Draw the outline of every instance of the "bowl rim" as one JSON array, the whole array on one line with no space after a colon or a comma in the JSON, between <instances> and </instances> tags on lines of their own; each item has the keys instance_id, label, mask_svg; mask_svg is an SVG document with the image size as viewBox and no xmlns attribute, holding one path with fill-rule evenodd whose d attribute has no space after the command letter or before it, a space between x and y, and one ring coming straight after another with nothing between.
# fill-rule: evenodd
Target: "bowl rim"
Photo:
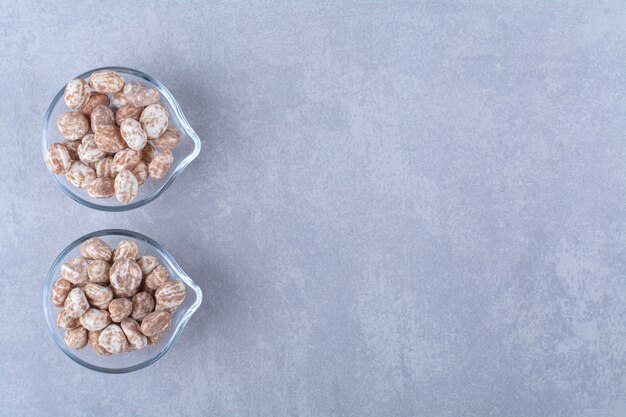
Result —
<instances>
[{"instance_id":1,"label":"bowl rim","mask_svg":"<svg viewBox=\"0 0 626 417\"><path fill-rule=\"evenodd\" d=\"M194 150L179 162L168 179L149 195L142 199L128 204L109 206L85 199L61 182L60 176L53 173L46 167L57 184L65 194L75 201L89 208L109 212L118 212L136 209L150 203L162 194L185 168L199 155L201 148L201 140L188 122L177 101L171 93L160 81L148 74L132 68L120 66L106 66L87 71L75 77L83 79L98 71L111 70L132 75L152 83L167 100L182 128L194 143ZM42 146L44 162L45 163L48 145L47 139L50 120L53 110L64 95L65 84L52 100L45 114L42 132Z\"/></svg>"},{"instance_id":2,"label":"bowl rim","mask_svg":"<svg viewBox=\"0 0 626 417\"><path fill-rule=\"evenodd\" d=\"M181 268L171 254L156 241L140 233L123 229L103 229L82 236L71 243L56 257L49 270L43 287L43 310L48 329L56 345L72 360L86 368L96 371L109 374L122 374L140 370L154 363L166 354L182 332L191 317L201 305L203 298L202 290ZM76 356L71 348L67 347L56 331L56 324L48 307L53 281L55 277L54 273L69 253L85 241L93 237L100 237L102 236L122 236L144 241L153 247L183 282L194 291L196 298L194 302L185 312L167 343L152 357L138 364L122 368L110 368L94 365Z\"/></svg>"}]
</instances>

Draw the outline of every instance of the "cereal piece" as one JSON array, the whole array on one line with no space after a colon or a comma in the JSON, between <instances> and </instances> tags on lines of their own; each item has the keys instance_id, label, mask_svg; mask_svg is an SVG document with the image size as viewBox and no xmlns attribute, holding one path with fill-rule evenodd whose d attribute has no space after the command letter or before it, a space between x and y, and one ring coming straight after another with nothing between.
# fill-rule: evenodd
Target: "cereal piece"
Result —
<instances>
[{"instance_id":1,"label":"cereal piece","mask_svg":"<svg viewBox=\"0 0 626 417\"><path fill-rule=\"evenodd\" d=\"M128 170L121 170L115 179L114 185L115 187L115 194L118 201L124 204L128 204L136 197L138 190L138 182L136 178L132 172Z\"/></svg>"},{"instance_id":2,"label":"cereal piece","mask_svg":"<svg viewBox=\"0 0 626 417\"><path fill-rule=\"evenodd\" d=\"M161 286L166 283L169 277L169 273L167 269L162 265L158 265L145 279L145 286L152 290L157 290Z\"/></svg>"},{"instance_id":3,"label":"cereal piece","mask_svg":"<svg viewBox=\"0 0 626 417\"><path fill-rule=\"evenodd\" d=\"M77 78L68 82L65 89L64 94L64 100L66 105L71 108L76 109L86 104L89 99L91 94L86 83L83 79Z\"/></svg>"},{"instance_id":4,"label":"cereal piece","mask_svg":"<svg viewBox=\"0 0 626 417\"><path fill-rule=\"evenodd\" d=\"M149 173L150 177L157 179L163 178L172 164L174 160L172 152L169 150L163 150L156 155L149 165Z\"/></svg>"},{"instance_id":5,"label":"cereal piece","mask_svg":"<svg viewBox=\"0 0 626 417\"><path fill-rule=\"evenodd\" d=\"M88 278L87 273L88 263L86 259L81 257L75 257L62 264L60 269L62 277L66 280L75 285L80 284L87 282Z\"/></svg>"},{"instance_id":6,"label":"cereal piece","mask_svg":"<svg viewBox=\"0 0 626 417\"><path fill-rule=\"evenodd\" d=\"M80 321L78 318L72 317L64 310L62 309L57 318L56 323L58 327L66 329L72 329L80 326Z\"/></svg>"},{"instance_id":7,"label":"cereal piece","mask_svg":"<svg viewBox=\"0 0 626 417\"><path fill-rule=\"evenodd\" d=\"M89 281L94 283L103 284L109 284L109 273L110 267L109 263L103 260L93 260L88 267L88 273Z\"/></svg>"},{"instance_id":8,"label":"cereal piece","mask_svg":"<svg viewBox=\"0 0 626 417\"><path fill-rule=\"evenodd\" d=\"M133 310L131 316L134 320L141 321L150 313L154 310L155 306L155 301L152 295L146 292L139 292L134 296L132 300L133 304Z\"/></svg>"},{"instance_id":9,"label":"cereal piece","mask_svg":"<svg viewBox=\"0 0 626 417\"><path fill-rule=\"evenodd\" d=\"M156 311L174 309L181 305L184 300L186 291L184 283L181 281L168 281L157 289L155 293L156 305Z\"/></svg>"},{"instance_id":10,"label":"cereal piece","mask_svg":"<svg viewBox=\"0 0 626 417\"><path fill-rule=\"evenodd\" d=\"M142 151L142 159L146 164L150 164L150 163L156 156L159 152L157 148L153 146L150 142L148 142Z\"/></svg>"},{"instance_id":11,"label":"cereal piece","mask_svg":"<svg viewBox=\"0 0 626 417\"><path fill-rule=\"evenodd\" d=\"M151 346L158 344L160 342L162 335L160 334L158 334L154 336L148 337L148 345Z\"/></svg>"},{"instance_id":12,"label":"cereal piece","mask_svg":"<svg viewBox=\"0 0 626 417\"><path fill-rule=\"evenodd\" d=\"M134 106L133 104L127 104L118 109L115 119L117 125L120 126L126 119L130 118L139 121L144 108Z\"/></svg>"},{"instance_id":13,"label":"cereal piece","mask_svg":"<svg viewBox=\"0 0 626 417\"><path fill-rule=\"evenodd\" d=\"M78 350L83 348L87 343L88 338L87 337L87 330L80 326L72 329L66 329L64 337L64 341L70 348Z\"/></svg>"},{"instance_id":14,"label":"cereal piece","mask_svg":"<svg viewBox=\"0 0 626 417\"><path fill-rule=\"evenodd\" d=\"M124 86L123 93L135 106L142 107L154 104L159 103L160 95L158 89L143 84L138 82L130 81Z\"/></svg>"},{"instance_id":15,"label":"cereal piece","mask_svg":"<svg viewBox=\"0 0 626 417\"><path fill-rule=\"evenodd\" d=\"M107 356L111 354L105 350L99 343L99 337L101 333L101 331L89 331L88 334L88 341L93 350L100 355Z\"/></svg>"},{"instance_id":16,"label":"cereal piece","mask_svg":"<svg viewBox=\"0 0 626 417\"><path fill-rule=\"evenodd\" d=\"M94 170L88 166L83 163L78 161L74 161L66 174L66 179L73 185L78 188L83 188L92 182L96 178L96 174Z\"/></svg>"},{"instance_id":17,"label":"cereal piece","mask_svg":"<svg viewBox=\"0 0 626 417\"><path fill-rule=\"evenodd\" d=\"M117 109L119 109L125 105L130 103L130 100L125 96L123 92L117 92L112 95L111 100L111 106Z\"/></svg>"},{"instance_id":18,"label":"cereal piece","mask_svg":"<svg viewBox=\"0 0 626 417\"><path fill-rule=\"evenodd\" d=\"M93 133L89 133L82 139L82 143L80 143L77 150L77 154L80 159L83 163L88 164L96 162L107 156L107 153L99 148L95 142L95 136Z\"/></svg>"},{"instance_id":19,"label":"cereal piece","mask_svg":"<svg viewBox=\"0 0 626 417\"><path fill-rule=\"evenodd\" d=\"M115 125L115 116L112 110L108 106L100 105L95 108L91 114L91 128L94 132L98 132L102 127Z\"/></svg>"},{"instance_id":20,"label":"cereal piece","mask_svg":"<svg viewBox=\"0 0 626 417\"><path fill-rule=\"evenodd\" d=\"M80 318L80 324L86 329L90 331L98 331L103 329L110 324L111 320L108 311L93 308L89 308Z\"/></svg>"},{"instance_id":21,"label":"cereal piece","mask_svg":"<svg viewBox=\"0 0 626 417\"><path fill-rule=\"evenodd\" d=\"M99 177L94 180L85 187L87 192L91 197L102 198L108 198L112 197L115 193L114 188L114 182L113 178L105 177Z\"/></svg>"},{"instance_id":22,"label":"cereal piece","mask_svg":"<svg viewBox=\"0 0 626 417\"><path fill-rule=\"evenodd\" d=\"M152 104L144 109L139 120L148 138L153 139L160 137L166 130L168 126L168 117L169 117L167 109L162 104Z\"/></svg>"},{"instance_id":23,"label":"cereal piece","mask_svg":"<svg viewBox=\"0 0 626 417\"><path fill-rule=\"evenodd\" d=\"M157 335L162 333L170 326L171 322L171 317L169 312L165 311L160 311L148 314L143 320L141 324L141 332L145 335L149 337Z\"/></svg>"},{"instance_id":24,"label":"cereal piece","mask_svg":"<svg viewBox=\"0 0 626 417\"><path fill-rule=\"evenodd\" d=\"M100 105L109 106L109 97L105 94L100 93L96 92L92 92L90 97L86 104L85 104L77 110L90 119L92 113L94 109Z\"/></svg>"},{"instance_id":25,"label":"cereal piece","mask_svg":"<svg viewBox=\"0 0 626 417\"><path fill-rule=\"evenodd\" d=\"M131 169L132 174L133 173L137 180L138 185L142 185L144 183L148 176L148 166L145 162L141 161L135 166L135 167Z\"/></svg>"},{"instance_id":26,"label":"cereal piece","mask_svg":"<svg viewBox=\"0 0 626 417\"><path fill-rule=\"evenodd\" d=\"M72 140L78 140L85 136L89 130L89 123L87 119L83 114L76 112L64 112L59 117L57 121L57 127L65 139Z\"/></svg>"},{"instance_id":27,"label":"cereal piece","mask_svg":"<svg viewBox=\"0 0 626 417\"><path fill-rule=\"evenodd\" d=\"M141 269L143 276L145 277L151 273L158 265L158 260L153 256L148 255L144 255L139 258L137 262Z\"/></svg>"},{"instance_id":28,"label":"cereal piece","mask_svg":"<svg viewBox=\"0 0 626 417\"><path fill-rule=\"evenodd\" d=\"M146 347L148 343L147 337L141 333L140 325L134 320L130 318L126 318L121 321L121 326L124 333L130 345L137 349L142 349Z\"/></svg>"},{"instance_id":29,"label":"cereal piece","mask_svg":"<svg viewBox=\"0 0 626 417\"><path fill-rule=\"evenodd\" d=\"M71 282L63 278L59 278L52 286L51 294L51 298L52 302L55 306L59 307L63 306L66 298L73 286Z\"/></svg>"},{"instance_id":30,"label":"cereal piece","mask_svg":"<svg viewBox=\"0 0 626 417\"><path fill-rule=\"evenodd\" d=\"M125 148L126 144L121 136L120 130L117 126L109 125L104 126L100 127L99 131L95 133L95 141L98 147L102 150L106 152L113 153L117 152Z\"/></svg>"},{"instance_id":31,"label":"cereal piece","mask_svg":"<svg viewBox=\"0 0 626 417\"><path fill-rule=\"evenodd\" d=\"M122 330L118 325L114 324L109 324L101 333L98 340L99 345L103 347L107 352L114 354L122 352L125 349L127 342L126 338Z\"/></svg>"},{"instance_id":32,"label":"cereal piece","mask_svg":"<svg viewBox=\"0 0 626 417\"><path fill-rule=\"evenodd\" d=\"M104 177L115 178L117 173L114 168L113 157L106 157L96 162L95 170L97 177Z\"/></svg>"},{"instance_id":33,"label":"cereal piece","mask_svg":"<svg viewBox=\"0 0 626 417\"><path fill-rule=\"evenodd\" d=\"M135 260L138 256L138 248L135 242L131 240L121 240L114 249L113 254L113 258L112 256L113 261L117 261L125 258L129 258Z\"/></svg>"},{"instance_id":34,"label":"cereal piece","mask_svg":"<svg viewBox=\"0 0 626 417\"><path fill-rule=\"evenodd\" d=\"M71 168L72 159L68 150L63 144L59 143L54 143L48 147L46 157L46 162L51 172L55 174L60 174L65 173Z\"/></svg>"},{"instance_id":35,"label":"cereal piece","mask_svg":"<svg viewBox=\"0 0 626 417\"><path fill-rule=\"evenodd\" d=\"M64 307L70 317L78 318L89 308L89 304L86 296L82 289L78 288L73 288L70 292L65 300Z\"/></svg>"},{"instance_id":36,"label":"cereal piece","mask_svg":"<svg viewBox=\"0 0 626 417\"><path fill-rule=\"evenodd\" d=\"M115 71L107 70L102 71L94 72L90 77L89 81L89 85L94 91L102 93L116 93L122 90L124 86L125 82L124 77Z\"/></svg>"},{"instance_id":37,"label":"cereal piece","mask_svg":"<svg viewBox=\"0 0 626 417\"><path fill-rule=\"evenodd\" d=\"M126 258L115 261L111 268L110 273L110 279L111 285L115 290L123 292L131 292L140 286L142 277L140 268L134 259Z\"/></svg>"},{"instance_id":38,"label":"cereal piece","mask_svg":"<svg viewBox=\"0 0 626 417\"><path fill-rule=\"evenodd\" d=\"M126 298L114 298L109 304L108 308L112 321L119 322L126 317L128 317L132 313L133 305L132 301Z\"/></svg>"},{"instance_id":39,"label":"cereal piece","mask_svg":"<svg viewBox=\"0 0 626 417\"><path fill-rule=\"evenodd\" d=\"M113 291L110 287L97 284L92 282L88 282L88 283L84 285L83 289L88 299L91 304L101 306L109 304L113 298Z\"/></svg>"},{"instance_id":40,"label":"cereal piece","mask_svg":"<svg viewBox=\"0 0 626 417\"><path fill-rule=\"evenodd\" d=\"M138 151L142 150L145 146L147 142L147 137L146 133L143 129L138 121L132 118L126 118L120 125L120 131L123 138L130 148L134 150Z\"/></svg>"},{"instance_id":41,"label":"cereal piece","mask_svg":"<svg viewBox=\"0 0 626 417\"><path fill-rule=\"evenodd\" d=\"M107 261L111 259L112 254L112 250L110 246L105 242L103 240L96 237L92 237L81 244L80 248L80 252L83 257L89 259L100 260Z\"/></svg>"},{"instance_id":42,"label":"cereal piece","mask_svg":"<svg viewBox=\"0 0 626 417\"><path fill-rule=\"evenodd\" d=\"M163 134L159 137L153 140L154 145L160 148L165 149L174 149L180 142L181 137L180 132L176 128L169 126Z\"/></svg>"},{"instance_id":43,"label":"cereal piece","mask_svg":"<svg viewBox=\"0 0 626 417\"><path fill-rule=\"evenodd\" d=\"M141 160L141 153L142 152L127 148L116 153L113 160L114 162L114 169L118 172L125 170L129 170L136 166Z\"/></svg>"}]
</instances>

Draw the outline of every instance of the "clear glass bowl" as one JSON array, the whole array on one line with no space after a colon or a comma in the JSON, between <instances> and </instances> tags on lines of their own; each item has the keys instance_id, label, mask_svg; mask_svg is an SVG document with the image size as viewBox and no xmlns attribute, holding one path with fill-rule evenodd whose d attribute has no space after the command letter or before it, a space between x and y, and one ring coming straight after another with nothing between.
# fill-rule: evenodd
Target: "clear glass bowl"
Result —
<instances>
[{"instance_id":1,"label":"clear glass bowl","mask_svg":"<svg viewBox=\"0 0 626 417\"><path fill-rule=\"evenodd\" d=\"M43 306L45 318L52 338L59 348L69 357L77 363L85 367L99 372L116 374L137 371L150 365L166 354L182 332L186 324L201 304L203 296L201 290L181 268L174 259L160 244L148 237L133 231L114 229L109 229L90 233L77 239L64 249L56 258L49 271L44 285L43 298ZM165 266L169 271L170 279L183 281L187 287L185 300L172 315L172 324L163 334L159 343L136 351L107 356L100 355L93 351L89 344L82 349L76 350L69 348L64 342L64 329L56 327L56 320L61 308L55 306L51 301L51 292L53 284L60 276L60 267L66 260L80 255L79 250L80 244L92 237L99 237L113 247L122 239L131 238L137 243L140 255L151 255L156 257L161 265Z\"/></svg>"},{"instance_id":2,"label":"clear glass bowl","mask_svg":"<svg viewBox=\"0 0 626 417\"><path fill-rule=\"evenodd\" d=\"M151 76L140 71L123 67L104 67L91 70L80 75L76 78L87 78L94 72L102 70L113 70L122 74L127 81L136 81L156 87L160 93L162 102L168 110L170 115L169 124L179 129L181 136L180 144L173 150L174 162L164 178L157 180L149 178L139 188L137 196L129 205L121 203L114 197L107 199L98 199L89 196L85 189L75 187L68 182L64 175L58 175L50 172L57 184L69 197L83 205L91 208L106 211L116 212L134 209L142 206L154 200L166 190L189 163L197 157L201 148L201 141L186 119L177 101L164 85ZM64 85L53 99L45 115L43 127L42 142L44 162L48 146L56 142L63 142L64 139L58 130L56 122L60 114L72 110L66 107L63 99Z\"/></svg>"}]
</instances>

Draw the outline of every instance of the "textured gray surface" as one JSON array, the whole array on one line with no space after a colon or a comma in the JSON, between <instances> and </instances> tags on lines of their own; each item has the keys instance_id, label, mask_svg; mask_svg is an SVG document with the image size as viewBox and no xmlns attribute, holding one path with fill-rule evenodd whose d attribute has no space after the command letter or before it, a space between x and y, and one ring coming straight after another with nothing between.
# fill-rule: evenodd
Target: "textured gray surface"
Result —
<instances>
[{"instance_id":1,"label":"textured gray surface","mask_svg":"<svg viewBox=\"0 0 626 417\"><path fill-rule=\"evenodd\" d=\"M262 6L171 2L157 7L137 6L137 2L109 2L99 10L95 5L9 3L0 1L0 130L1 134L0 245L0 414L15 416L171 415L514 416L622 416L626 414L626 138L626 6L621 2L506 3L502 2L395 4L277 4ZM48 102L67 79L92 67L116 64L139 68L158 77L173 93L203 141L203 153L158 201L130 213L112 214L91 211L75 203L55 187L40 154L40 127ZM55 255L72 240L89 231L111 227L135 229L165 245L205 291L206 301L170 354L144 371L122 376L97 375L74 364L55 347L45 328L40 298L43 279Z\"/></svg>"}]
</instances>

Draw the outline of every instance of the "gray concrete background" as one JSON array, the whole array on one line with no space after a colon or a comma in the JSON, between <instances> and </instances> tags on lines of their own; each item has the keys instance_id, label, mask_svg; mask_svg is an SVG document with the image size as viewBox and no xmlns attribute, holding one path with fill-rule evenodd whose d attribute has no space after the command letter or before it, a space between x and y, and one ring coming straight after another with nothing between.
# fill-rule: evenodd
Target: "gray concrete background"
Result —
<instances>
[{"instance_id":1,"label":"gray concrete background","mask_svg":"<svg viewBox=\"0 0 626 417\"><path fill-rule=\"evenodd\" d=\"M0 167L3 174L0 192L0 414L8 416L245 415L272 416L625 416L626 408L626 5L622 2L428 2L418 3L320 2L245 4L170 1L157 4L111 1L103 4L5 2L0 0ZM203 141L203 153L159 200L134 212L113 214L91 211L70 200L55 186L42 161L39 138L43 115L56 90L75 74L102 65L127 65L155 75L172 91ZM74 364L55 347L45 328L40 298L42 282L53 259L69 242L87 232L108 227L129 228L151 236L168 248L205 292L206 301L172 351L152 367L123 377L97 374Z\"/></svg>"}]
</instances>

